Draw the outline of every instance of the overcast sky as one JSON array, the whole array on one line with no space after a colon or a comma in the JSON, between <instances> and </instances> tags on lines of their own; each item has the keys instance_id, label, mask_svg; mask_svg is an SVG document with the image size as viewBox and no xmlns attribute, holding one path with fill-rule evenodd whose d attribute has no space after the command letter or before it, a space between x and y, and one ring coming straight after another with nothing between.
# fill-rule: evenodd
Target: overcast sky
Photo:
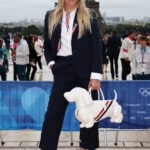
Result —
<instances>
[{"instance_id":1,"label":"overcast sky","mask_svg":"<svg viewBox=\"0 0 150 150\"><path fill-rule=\"evenodd\" d=\"M26 18L30 20L31 18L36 19L43 19L45 14L47 10L54 8L54 2L58 1L56 0L0 0L0 22L4 22L15 21L21 20ZM100 9L101 13L106 12L107 16L123 16L127 19L136 18L142 18L146 16L150 17L150 0L95 0L97 1L101 2L100 3L101 8Z\"/></svg>"}]
</instances>

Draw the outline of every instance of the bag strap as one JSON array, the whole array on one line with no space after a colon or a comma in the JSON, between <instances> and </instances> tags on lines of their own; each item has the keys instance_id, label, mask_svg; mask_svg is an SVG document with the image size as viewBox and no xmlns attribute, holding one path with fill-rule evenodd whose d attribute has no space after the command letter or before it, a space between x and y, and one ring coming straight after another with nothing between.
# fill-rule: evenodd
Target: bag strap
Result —
<instances>
[{"instance_id":1,"label":"bag strap","mask_svg":"<svg viewBox=\"0 0 150 150\"><path fill-rule=\"evenodd\" d=\"M97 89L98 95L98 100L100 100L100 92L102 96L102 100L105 101L105 98L102 90L101 87L98 91ZM91 93L92 91L91 87L89 90L90 97L91 96L92 97Z\"/></svg>"}]
</instances>

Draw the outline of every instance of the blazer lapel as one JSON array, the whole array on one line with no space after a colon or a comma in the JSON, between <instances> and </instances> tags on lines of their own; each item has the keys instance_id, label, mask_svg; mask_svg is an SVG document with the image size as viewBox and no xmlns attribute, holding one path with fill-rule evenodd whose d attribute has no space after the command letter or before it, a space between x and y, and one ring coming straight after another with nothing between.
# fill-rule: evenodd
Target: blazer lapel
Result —
<instances>
[{"instance_id":1,"label":"blazer lapel","mask_svg":"<svg viewBox=\"0 0 150 150\"><path fill-rule=\"evenodd\" d=\"M62 18L61 18L54 31L53 36L55 39L55 40L60 38L61 36L61 28L62 22Z\"/></svg>"},{"instance_id":2,"label":"blazer lapel","mask_svg":"<svg viewBox=\"0 0 150 150\"><path fill-rule=\"evenodd\" d=\"M59 39L61 36L61 30L62 22L62 18L61 20L58 24L56 28L56 32Z\"/></svg>"},{"instance_id":3,"label":"blazer lapel","mask_svg":"<svg viewBox=\"0 0 150 150\"><path fill-rule=\"evenodd\" d=\"M72 34L76 33L78 30L77 31L78 27L77 16L77 10L76 12L74 21L73 26Z\"/></svg>"}]
</instances>

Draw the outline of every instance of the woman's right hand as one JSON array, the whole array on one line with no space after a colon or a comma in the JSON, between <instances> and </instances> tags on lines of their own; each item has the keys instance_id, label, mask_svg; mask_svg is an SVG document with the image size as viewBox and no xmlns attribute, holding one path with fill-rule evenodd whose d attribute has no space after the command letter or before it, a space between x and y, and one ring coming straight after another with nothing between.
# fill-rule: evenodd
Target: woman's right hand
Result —
<instances>
[{"instance_id":1,"label":"woman's right hand","mask_svg":"<svg viewBox=\"0 0 150 150\"><path fill-rule=\"evenodd\" d=\"M52 69L52 68L54 64L52 64L52 66L51 64L49 68Z\"/></svg>"}]
</instances>

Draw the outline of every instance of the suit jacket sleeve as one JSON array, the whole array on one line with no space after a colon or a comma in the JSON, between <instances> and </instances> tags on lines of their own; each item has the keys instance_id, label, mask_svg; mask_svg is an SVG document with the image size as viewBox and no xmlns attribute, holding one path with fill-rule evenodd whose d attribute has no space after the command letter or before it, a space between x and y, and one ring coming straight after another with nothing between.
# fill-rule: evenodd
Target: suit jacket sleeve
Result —
<instances>
[{"instance_id":1,"label":"suit jacket sleeve","mask_svg":"<svg viewBox=\"0 0 150 150\"><path fill-rule=\"evenodd\" d=\"M44 53L47 64L51 61L53 60L52 55L51 41L49 37L49 28L48 30L49 25L48 20L49 20L49 16L51 12L49 10L46 14L44 24Z\"/></svg>"},{"instance_id":2,"label":"suit jacket sleeve","mask_svg":"<svg viewBox=\"0 0 150 150\"><path fill-rule=\"evenodd\" d=\"M102 68L102 57L101 42L100 29L98 25L98 21L97 16L95 11L94 10L92 15L93 15L91 26L92 31L91 40L92 56L91 55L92 59L92 68L91 72L98 73L102 74L103 73Z\"/></svg>"}]
</instances>

